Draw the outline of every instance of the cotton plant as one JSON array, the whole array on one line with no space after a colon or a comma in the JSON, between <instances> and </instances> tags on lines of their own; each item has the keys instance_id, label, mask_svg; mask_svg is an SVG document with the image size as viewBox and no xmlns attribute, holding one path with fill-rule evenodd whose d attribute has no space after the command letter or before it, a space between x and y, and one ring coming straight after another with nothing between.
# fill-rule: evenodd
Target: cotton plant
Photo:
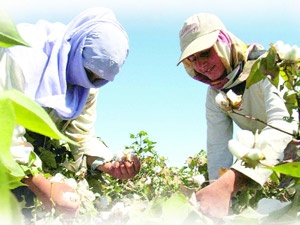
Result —
<instances>
[{"instance_id":1,"label":"cotton plant","mask_svg":"<svg viewBox=\"0 0 300 225\"><path fill-rule=\"evenodd\" d=\"M281 60L285 60L295 62L299 62L300 60L300 48L296 45L290 46L292 45L287 44L282 41L278 41L272 46L274 46Z\"/></svg>"},{"instance_id":2,"label":"cotton plant","mask_svg":"<svg viewBox=\"0 0 300 225\"><path fill-rule=\"evenodd\" d=\"M76 192L66 192L64 193L63 198L67 199L71 201L80 201L81 203L81 211L86 210L90 210L94 209L93 202L94 202L96 198L96 194L90 190L89 184L88 183L86 179L81 179L77 181L73 178L68 178L61 174L62 173L57 173L56 175L50 178L50 181L53 182L65 183L66 184L73 188Z\"/></svg>"},{"instance_id":3,"label":"cotton plant","mask_svg":"<svg viewBox=\"0 0 300 225\"><path fill-rule=\"evenodd\" d=\"M266 53L256 60L251 69L249 76L246 81L246 88L247 88L263 79L268 78L273 85L280 90L283 95L285 105L290 114L290 118L286 119L292 120L296 108L300 116L300 111L299 107L298 102L300 102L299 87L300 81L300 48L296 45L292 45L287 44L282 41L278 41L269 45L270 47ZM293 136L298 138L299 134Z\"/></svg>"},{"instance_id":4,"label":"cotton plant","mask_svg":"<svg viewBox=\"0 0 300 225\"><path fill-rule=\"evenodd\" d=\"M87 169L86 156L85 157L84 155L82 160L78 160L73 162L69 161L65 161L63 164L68 170L73 172L75 173L75 177L82 179L84 179L87 173ZM117 163L115 162L127 161L132 162L132 157L134 154L134 150L132 149L124 149L119 151L118 151L114 154L113 155L112 159L109 161L107 162L111 162L113 164Z\"/></svg>"},{"instance_id":5,"label":"cotton plant","mask_svg":"<svg viewBox=\"0 0 300 225\"><path fill-rule=\"evenodd\" d=\"M57 173L57 174L49 179L52 183L56 182L59 183L63 183L67 184L72 188L76 190L78 186L78 185L75 179L73 178L67 178L63 175L61 173ZM74 192L66 192L63 194L63 198L67 200L73 201L75 202L80 201L80 195L78 193Z\"/></svg>"},{"instance_id":6,"label":"cotton plant","mask_svg":"<svg viewBox=\"0 0 300 225\"><path fill-rule=\"evenodd\" d=\"M95 215L99 214L98 209L103 210L107 210L111 203L111 199L107 199L106 195L101 196L98 192L94 192L93 187L90 187L87 178L87 171L86 160L87 159L83 158L82 162L71 162L65 161L63 164L66 168L75 173L73 177L68 177L67 178L68 174L63 175L60 171L52 174L54 175L49 178L50 182L55 182L64 183L68 185L76 191L74 192L65 192L62 197L63 198L69 201L80 202L80 206L78 211L77 216L80 217L91 215ZM111 163L115 163L119 161L127 161L132 162L132 156L134 155L134 151L131 149L124 149L115 153L112 158ZM37 202L34 210L37 220L45 222L47 220L51 220L55 212L55 208L53 208L53 212L51 215L44 211L43 205ZM60 220L62 218L56 218L56 220ZM103 220L101 217L96 219L98 219ZM103 215L105 218L105 213Z\"/></svg>"},{"instance_id":7,"label":"cotton plant","mask_svg":"<svg viewBox=\"0 0 300 225\"><path fill-rule=\"evenodd\" d=\"M125 218L128 217L129 209L130 211L130 206L127 206L123 203L125 202L118 202L108 211L104 211L100 212L100 216L99 217L104 221L109 221L116 220L117 217L120 221L121 220Z\"/></svg>"},{"instance_id":8,"label":"cotton plant","mask_svg":"<svg viewBox=\"0 0 300 225\"><path fill-rule=\"evenodd\" d=\"M97 213L96 209L94 206L94 202L99 198L99 194L93 193L86 180L84 179L75 180L74 178L69 178L60 173L56 173L55 175L49 178L49 181L53 183L62 183L66 184L75 190L75 192L65 192L62 197L66 200L76 202L81 202L80 207L78 212L75 216L84 215L92 215ZM57 214L54 206L50 212L44 210L43 204L41 202L37 201L32 211L32 215L34 216L32 224L43 224L50 223L54 225L65 225L65 219L63 214Z\"/></svg>"},{"instance_id":9,"label":"cotton plant","mask_svg":"<svg viewBox=\"0 0 300 225\"><path fill-rule=\"evenodd\" d=\"M283 99L290 114L290 118L281 118L284 120L293 121L293 112L297 107L299 116L300 114L298 103L300 99L298 87L300 82L300 48L295 45L292 46L279 41L274 44L271 44L271 48L267 52L267 53L260 58L254 63L249 76L246 82L246 88L247 88L259 81L266 78L270 79L271 83L284 92ZM240 135L240 139L245 139L241 136L246 136L245 140L234 140L230 141L229 146L230 149L237 158L244 160L245 165L252 167L256 166L258 162L264 158L261 152L261 148L264 147L257 144L260 142L258 132L255 135L250 132L241 132L244 134ZM259 118L255 118L249 115L244 115L237 111L242 108L242 96L236 94L231 90L226 93L220 92L215 99L216 103L224 110L231 113L237 114L246 118L260 122L265 125L285 133L287 133L279 128L281 127L275 127L263 121ZM295 138L299 138L300 134L289 134ZM279 82L281 80L285 81L283 83ZM253 143L249 144L250 139Z\"/></svg>"},{"instance_id":10,"label":"cotton plant","mask_svg":"<svg viewBox=\"0 0 300 225\"><path fill-rule=\"evenodd\" d=\"M108 207L104 210L99 211L97 217L101 222L101 224L112 224L116 225L118 224L122 225L127 224L128 220L132 217L136 217L133 215L141 215L149 205L149 202L141 199L140 196L136 195L131 196L131 198L124 198L121 200L112 202L109 207Z\"/></svg>"},{"instance_id":11,"label":"cotton plant","mask_svg":"<svg viewBox=\"0 0 300 225\"><path fill-rule=\"evenodd\" d=\"M265 157L262 151L264 144L263 139L262 141L260 137L258 131L254 134L250 131L246 130L241 130L237 132L237 140L233 139L231 139L228 143L228 147L232 154L238 159L242 160L244 163L245 167L255 168Z\"/></svg>"}]
</instances>

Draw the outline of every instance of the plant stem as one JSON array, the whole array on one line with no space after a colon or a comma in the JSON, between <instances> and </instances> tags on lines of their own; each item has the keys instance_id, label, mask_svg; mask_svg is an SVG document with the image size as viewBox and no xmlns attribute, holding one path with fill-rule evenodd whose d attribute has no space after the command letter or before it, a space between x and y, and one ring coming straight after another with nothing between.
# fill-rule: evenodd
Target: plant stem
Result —
<instances>
[{"instance_id":1,"label":"plant stem","mask_svg":"<svg viewBox=\"0 0 300 225\"><path fill-rule=\"evenodd\" d=\"M251 116L242 114L237 112L233 110L232 109L232 113L236 114L237 115L242 116L249 119L256 121L257 121L264 124L265 125L277 130L289 135L293 136L294 138L294 134L292 134L283 130L281 130L281 129L268 124L265 122L261 120Z\"/></svg>"}]
</instances>

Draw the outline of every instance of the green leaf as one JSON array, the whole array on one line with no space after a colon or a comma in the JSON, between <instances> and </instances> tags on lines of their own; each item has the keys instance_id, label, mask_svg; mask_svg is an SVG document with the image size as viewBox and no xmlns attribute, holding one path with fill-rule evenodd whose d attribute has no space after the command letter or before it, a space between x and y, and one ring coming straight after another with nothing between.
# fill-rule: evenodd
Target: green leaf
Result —
<instances>
[{"instance_id":1,"label":"green leaf","mask_svg":"<svg viewBox=\"0 0 300 225\"><path fill-rule=\"evenodd\" d=\"M165 224L181 224L187 217L191 211L191 206L185 196L181 194L176 194L163 203L162 210L162 215L164 219L164 220L169 221Z\"/></svg>"},{"instance_id":2,"label":"green leaf","mask_svg":"<svg viewBox=\"0 0 300 225\"><path fill-rule=\"evenodd\" d=\"M20 181L23 179L23 175L22 177L17 177L12 174L8 172L6 174L8 182L8 188L11 190L21 186L25 186L23 185L25 184Z\"/></svg>"},{"instance_id":3,"label":"green leaf","mask_svg":"<svg viewBox=\"0 0 300 225\"><path fill-rule=\"evenodd\" d=\"M246 88L248 88L252 85L256 83L265 78L266 78L260 69L261 59L258 59L253 65L251 69L251 71L248 78L247 77L246 84Z\"/></svg>"},{"instance_id":4,"label":"green leaf","mask_svg":"<svg viewBox=\"0 0 300 225\"><path fill-rule=\"evenodd\" d=\"M278 81L279 81L278 77L279 73L279 68L276 63L277 57L276 49L272 46L268 51L267 55L256 60L256 61L252 67L251 70L249 77L247 79L246 84L246 88L248 88L252 85L267 77L267 76L271 76L270 82L271 81L273 85L278 86Z\"/></svg>"},{"instance_id":5,"label":"green leaf","mask_svg":"<svg viewBox=\"0 0 300 225\"><path fill-rule=\"evenodd\" d=\"M273 171L293 177L300 178L300 162L293 162L289 163L278 165L274 167L267 167Z\"/></svg>"},{"instance_id":6,"label":"green leaf","mask_svg":"<svg viewBox=\"0 0 300 225\"><path fill-rule=\"evenodd\" d=\"M24 224L22 219L21 212L18 206L18 204L16 200L12 194L9 189L8 181L9 181L6 173L5 172L5 167L2 163L2 161L0 161L0 194L1 192L0 205L1 205L0 210L1 224L11 225L20 224L20 225Z\"/></svg>"},{"instance_id":7,"label":"green leaf","mask_svg":"<svg viewBox=\"0 0 300 225\"><path fill-rule=\"evenodd\" d=\"M1 99L0 97L0 128L1 126L0 133L1 138L0 145L1 152L0 157L1 157L3 153L5 153L6 150L4 149L9 149L11 144L11 139L12 137L15 124L15 117L13 112L13 108L8 99Z\"/></svg>"},{"instance_id":8,"label":"green leaf","mask_svg":"<svg viewBox=\"0 0 300 225\"><path fill-rule=\"evenodd\" d=\"M60 132L50 117L44 109L38 104L26 96L22 93L16 90L10 89L12 90L7 90L1 93L0 98L6 98L10 100L13 106L17 124L21 125L30 130L35 132L52 138L66 141L74 145L79 145L67 137Z\"/></svg>"},{"instance_id":9,"label":"green leaf","mask_svg":"<svg viewBox=\"0 0 300 225\"><path fill-rule=\"evenodd\" d=\"M285 92L283 97L285 101L285 104L290 116L294 115L293 114L293 111L298 105L296 93L295 93L291 91L289 92Z\"/></svg>"},{"instance_id":10,"label":"green leaf","mask_svg":"<svg viewBox=\"0 0 300 225\"><path fill-rule=\"evenodd\" d=\"M242 213L238 214L231 215L224 218L222 219L228 223L226 223L224 224L231 225L243 225L256 224L260 224L261 220L265 217L264 215L260 214L255 211L250 207L247 207Z\"/></svg>"},{"instance_id":11,"label":"green leaf","mask_svg":"<svg viewBox=\"0 0 300 225\"><path fill-rule=\"evenodd\" d=\"M26 43L20 35L12 19L7 12L1 9L0 10L0 46L3 47L7 48L15 45L19 45L30 46L27 42Z\"/></svg>"},{"instance_id":12,"label":"green leaf","mask_svg":"<svg viewBox=\"0 0 300 225\"><path fill-rule=\"evenodd\" d=\"M13 176L20 177L24 176L24 174L20 167L15 161L12 156L10 152L10 147L14 128L16 119L15 118L13 107L10 101L7 99L0 98L0 128L1 126L0 133L1 140L0 143L0 160L4 165L6 168Z\"/></svg>"},{"instance_id":13,"label":"green leaf","mask_svg":"<svg viewBox=\"0 0 300 225\"><path fill-rule=\"evenodd\" d=\"M56 169L57 167L56 161L55 158L56 155L52 152L48 150L44 149L41 148L41 154L39 156L43 163L43 166L45 166L49 168Z\"/></svg>"},{"instance_id":14,"label":"green leaf","mask_svg":"<svg viewBox=\"0 0 300 225\"><path fill-rule=\"evenodd\" d=\"M295 196L295 198L294 202L288 204L282 208L273 211L269 213L268 217L264 218L262 222L259 224L275 224L290 225L294 225L299 224L299 219L297 215L299 211L299 206L297 202L300 199Z\"/></svg>"}]
</instances>

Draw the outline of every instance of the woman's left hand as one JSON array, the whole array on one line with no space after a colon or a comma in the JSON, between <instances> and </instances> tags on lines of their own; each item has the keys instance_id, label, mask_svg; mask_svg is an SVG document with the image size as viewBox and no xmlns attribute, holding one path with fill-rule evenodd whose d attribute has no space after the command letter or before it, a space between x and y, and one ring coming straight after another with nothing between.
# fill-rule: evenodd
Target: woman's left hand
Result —
<instances>
[{"instance_id":1,"label":"woman's left hand","mask_svg":"<svg viewBox=\"0 0 300 225\"><path fill-rule=\"evenodd\" d=\"M218 180L200 190L196 194L196 198L200 203L199 210L203 213L209 216L216 218L221 218L228 215L229 210L230 206L231 197L239 190L243 188L248 180L245 176L234 170L229 170L221 176Z\"/></svg>"}]
</instances>

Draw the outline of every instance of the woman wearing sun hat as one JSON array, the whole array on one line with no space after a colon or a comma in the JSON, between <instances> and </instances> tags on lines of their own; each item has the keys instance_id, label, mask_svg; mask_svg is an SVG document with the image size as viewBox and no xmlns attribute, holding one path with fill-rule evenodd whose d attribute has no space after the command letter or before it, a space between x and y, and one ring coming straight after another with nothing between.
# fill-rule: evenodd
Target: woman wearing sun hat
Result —
<instances>
[{"instance_id":1,"label":"woman wearing sun hat","mask_svg":"<svg viewBox=\"0 0 300 225\"><path fill-rule=\"evenodd\" d=\"M120 69L124 64L129 52L129 40L126 32L112 11L106 8L96 7L85 10L71 20L69 24L53 23L41 20L34 24L23 23L18 25L18 30L26 42L30 44L30 47L18 46L0 50L1 69L0 91L12 88L17 89L41 105L46 110L57 126L60 131L79 144L79 146L70 145L75 161L74 165L68 167L79 171L86 162L93 172L99 171L107 173L119 179L126 179L134 177L140 170L140 162L136 156L132 156L131 162L125 160L116 163L112 162L113 155L110 150L95 134L96 108L99 88L114 80ZM77 209L80 203L75 195L70 199L63 198L65 192L74 193L73 189L65 184L59 183L51 183L41 174L33 176L29 175L23 180L44 204L47 208L51 209L54 201L56 206L72 212ZM25 128L17 126L14 132L11 148L11 153L19 164L28 164L29 155L33 152L33 146L24 138ZM41 167L41 161L37 158L34 166Z\"/></svg>"},{"instance_id":2,"label":"woman wearing sun hat","mask_svg":"<svg viewBox=\"0 0 300 225\"><path fill-rule=\"evenodd\" d=\"M270 170L258 167L254 169L247 167L239 160L233 163L233 157L228 148L228 143L233 137L233 122L243 130L248 130L254 133L258 130L265 141L265 146L263 150L266 164L271 165L277 164L285 148L292 139L290 135L278 131L253 120L233 114L218 105L215 99L220 92L225 93L232 91L238 95L242 95L242 102L239 109L241 114L252 116L291 133L297 130L297 124L284 121L284 117L289 115L279 91L266 79L260 81L245 90L245 82L250 73L251 67L257 58L264 53L261 46L257 44L247 45L228 30L217 16L207 13L200 13L187 18L179 34L180 39L181 55L178 64L183 63L186 72L194 79L208 85L206 101L207 141L208 172L211 184L196 193L197 199L200 203L200 211L214 217L220 217L228 215L231 198L236 192L250 183L259 185L263 185L271 174ZM222 177L219 172L221 168L230 168Z\"/></svg>"}]
</instances>

